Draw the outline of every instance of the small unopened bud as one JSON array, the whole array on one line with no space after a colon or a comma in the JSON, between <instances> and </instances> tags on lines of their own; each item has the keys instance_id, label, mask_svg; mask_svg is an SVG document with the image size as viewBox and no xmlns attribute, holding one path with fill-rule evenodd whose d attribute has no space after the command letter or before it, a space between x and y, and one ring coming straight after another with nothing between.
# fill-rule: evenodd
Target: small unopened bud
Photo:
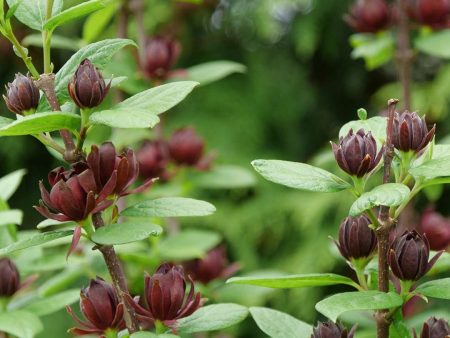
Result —
<instances>
[{"instance_id":1,"label":"small unopened bud","mask_svg":"<svg viewBox=\"0 0 450 338\"><path fill-rule=\"evenodd\" d=\"M335 324L335 323L331 321L325 322L318 322L317 326L313 327L313 332L310 338L353 338L354 334L356 330L356 324L349 332L346 328L339 324Z\"/></svg>"},{"instance_id":2,"label":"small unopened bud","mask_svg":"<svg viewBox=\"0 0 450 338\"><path fill-rule=\"evenodd\" d=\"M446 338L450 336L450 328L448 322L444 319L438 319L435 317L430 317L423 325L423 327L421 333L420 338ZM416 334L413 335L416 337Z\"/></svg>"},{"instance_id":3,"label":"small unopened bud","mask_svg":"<svg viewBox=\"0 0 450 338\"><path fill-rule=\"evenodd\" d=\"M420 118L415 112L411 113L408 110L400 114L396 111L394 118L392 140L394 147L399 150L407 152L410 151L418 152L425 148L433 138L435 131L435 125L429 131L424 117Z\"/></svg>"},{"instance_id":4,"label":"small unopened bud","mask_svg":"<svg viewBox=\"0 0 450 338\"><path fill-rule=\"evenodd\" d=\"M446 218L439 213L430 209L426 209L422 215L421 220L420 227L421 231L425 234L430 244L430 248L437 251L441 250L445 250L450 244L450 219Z\"/></svg>"},{"instance_id":5,"label":"small unopened bud","mask_svg":"<svg viewBox=\"0 0 450 338\"><path fill-rule=\"evenodd\" d=\"M6 86L7 92L3 97L9 110L14 113L24 115L29 112L33 112L38 107L40 95L39 94L39 89L35 85L32 78L18 73L15 77L14 81Z\"/></svg>"},{"instance_id":6,"label":"small unopened bud","mask_svg":"<svg viewBox=\"0 0 450 338\"><path fill-rule=\"evenodd\" d=\"M415 6L412 6L411 10L413 18L425 25L427 25L435 29L445 28L449 27L450 23L450 0L416 0Z\"/></svg>"},{"instance_id":7,"label":"small unopened bud","mask_svg":"<svg viewBox=\"0 0 450 338\"><path fill-rule=\"evenodd\" d=\"M357 0L355 4L350 8L350 13L344 16L344 19L353 30L362 33L374 33L387 28L391 20L391 12L389 7L385 0Z\"/></svg>"},{"instance_id":8,"label":"small unopened bud","mask_svg":"<svg viewBox=\"0 0 450 338\"><path fill-rule=\"evenodd\" d=\"M178 130L173 134L168 143L169 152L170 156L176 163L191 166L195 166L199 162L203 155L204 149L204 142L202 138L197 134L194 128L188 128L182 128Z\"/></svg>"},{"instance_id":9,"label":"small unopened bud","mask_svg":"<svg viewBox=\"0 0 450 338\"><path fill-rule=\"evenodd\" d=\"M168 160L168 156L165 142L155 141L145 141L142 145L136 152L136 156L139 163L139 173L141 177L146 179L153 178L159 178L164 181L168 179L168 175L166 171Z\"/></svg>"},{"instance_id":10,"label":"small unopened bud","mask_svg":"<svg viewBox=\"0 0 450 338\"><path fill-rule=\"evenodd\" d=\"M181 49L179 44L177 41L167 37L157 36L148 39L145 48L145 57L141 66L147 76L152 79L165 79L168 73L175 64L179 56Z\"/></svg>"},{"instance_id":11,"label":"small unopened bud","mask_svg":"<svg viewBox=\"0 0 450 338\"><path fill-rule=\"evenodd\" d=\"M15 294L19 290L20 284L20 275L18 270L15 264L11 259L7 258L0 258L0 297L9 297Z\"/></svg>"}]
</instances>

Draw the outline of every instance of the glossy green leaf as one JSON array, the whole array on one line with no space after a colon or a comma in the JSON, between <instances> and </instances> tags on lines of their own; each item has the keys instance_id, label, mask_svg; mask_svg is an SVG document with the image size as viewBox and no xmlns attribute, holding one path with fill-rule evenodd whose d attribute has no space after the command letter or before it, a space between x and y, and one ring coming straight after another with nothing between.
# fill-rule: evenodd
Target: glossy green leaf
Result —
<instances>
[{"instance_id":1,"label":"glossy green leaf","mask_svg":"<svg viewBox=\"0 0 450 338\"><path fill-rule=\"evenodd\" d=\"M249 310L258 327L271 338L310 338L312 333L312 326L297 319L285 313L271 309L262 307L251 307Z\"/></svg>"},{"instance_id":2,"label":"glossy green leaf","mask_svg":"<svg viewBox=\"0 0 450 338\"><path fill-rule=\"evenodd\" d=\"M269 181L293 188L310 191L319 192L336 192L350 188L349 184L335 175L324 170L307 164L301 163L277 160L256 160L252 162L252 164L256 171Z\"/></svg>"},{"instance_id":3,"label":"glossy green leaf","mask_svg":"<svg viewBox=\"0 0 450 338\"><path fill-rule=\"evenodd\" d=\"M94 113L90 116L89 120L92 124L96 124L105 125L115 128L152 128L161 121L158 116L144 109L126 109L123 107L119 108L114 108L107 110L99 111Z\"/></svg>"},{"instance_id":4,"label":"glossy green leaf","mask_svg":"<svg viewBox=\"0 0 450 338\"><path fill-rule=\"evenodd\" d=\"M229 165L216 165L206 172L193 173L189 180L195 186L210 189L229 189L248 188L254 186L256 183L256 179L254 173L248 169L237 166Z\"/></svg>"},{"instance_id":5,"label":"glossy green leaf","mask_svg":"<svg viewBox=\"0 0 450 338\"><path fill-rule=\"evenodd\" d=\"M45 23L44 29L51 31L53 31L55 28L68 22L81 17L105 7L105 0L90 0L81 3L75 6L69 8L54 16Z\"/></svg>"},{"instance_id":6,"label":"glossy green leaf","mask_svg":"<svg viewBox=\"0 0 450 338\"><path fill-rule=\"evenodd\" d=\"M57 239L69 236L73 234L73 230L65 230L63 231L55 231L38 234L26 239L15 242L1 249L0 250L0 255L6 255L13 252L25 249L31 247L40 245Z\"/></svg>"},{"instance_id":7,"label":"glossy green leaf","mask_svg":"<svg viewBox=\"0 0 450 338\"><path fill-rule=\"evenodd\" d=\"M214 331L224 329L237 324L245 319L248 315L248 310L246 307L236 304L227 303L223 304L216 304L203 307L194 312L191 316L183 318L177 321L176 328L177 326L177 332L184 334L190 333Z\"/></svg>"},{"instance_id":8,"label":"glossy green leaf","mask_svg":"<svg viewBox=\"0 0 450 338\"><path fill-rule=\"evenodd\" d=\"M51 42L51 49L62 49L72 51L76 51L82 47L82 41L80 40L59 35L53 34ZM32 46L42 48L42 35L37 33L35 34L31 34L27 36L21 41L22 45L27 47Z\"/></svg>"},{"instance_id":9,"label":"glossy green leaf","mask_svg":"<svg viewBox=\"0 0 450 338\"><path fill-rule=\"evenodd\" d=\"M22 309L33 313L38 316L45 316L65 308L65 306L70 305L80 300L80 289L71 289L48 297L41 297L35 298L30 302L25 305Z\"/></svg>"},{"instance_id":10,"label":"glossy green leaf","mask_svg":"<svg viewBox=\"0 0 450 338\"><path fill-rule=\"evenodd\" d=\"M2 331L21 338L34 338L37 334L43 330L43 326L41 322L38 317L34 314L27 311L18 310L16 311L0 312L0 331Z\"/></svg>"},{"instance_id":11,"label":"glossy green leaf","mask_svg":"<svg viewBox=\"0 0 450 338\"><path fill-rule=\"evenodd\" d=\"M14 14L17 19L27 26L38 31L42 31L46 20L46 16L47 0L7 0L9 7L13 7L18 3L20 3L17 8ZM54 0L53 3L52 16L57 15L61 10L63 6L63 0Z\"/></svg>"},{"instance_id":12,"label":"glossy green leaf","mask_svg":"<svg viewBox=\"0 0 450 338\"><path fill-rule=\"evenodd\" d=\"M158 225L147 222L126 222L124 223L108 225L98 229L95 232L92 236L92 241L99 244L108 245L113 245L129 243L145 239L151 236L159 236L162 232L162 228Z\"/></svg>"},{"instance_id":13,"label":"glossy green leaf","mask_svg":"<svg viewBox=\"0 0 450 338\"><path fill-rule=\"evenodd\" d=\"M21 225L23 217L23 213L21 210L13 209L14 210L10 210L0 211L0 226L11 224Z\"/></svg>"},{"instance_id":14,"label":"glossy green leaf","mask_svg":"<svg viewBox=\"0 0 450 338\"><path fill-rule=\"evenodd\" d=\"M437 57L446 59L450 59L450 30L446 29L448 30L443 30L434 32L427 35L419 36L415 41L415 47L420 51L427 54Z\"/></svg>"},{"instance_id":15,"label":"glossy green leaf","mask_svg":"<svg viewBox=\"0 0 450 338\"><path fill-rule=\"evenodd\" d=\"M15 121L15 120L8 118L0 116L0 128L1 128Z\"/></svg>"},{"instance_id":16,"label":"glossy green leaf","mask_svg":"<svg viewBox=\"0 0 450 338\"><path fill-rule=\"evenodd\" d=\"M388 183L376 187L372 190L368 192L362 194L353 204L350 209L349 215L356 216L362 213L366 210L370 209L376 206L397 206L399 205L408 198L410 192L409 188L405 185L396 183Z\"/></svg>"},{"instance_id":17,"label":"glossy green leaf","mask_svg":"<svg viewBox=\"0 0 450 338\"><path fill-rule=\"evenodd\" d=\"M340 284L344 284L356 287L358 286L354 281L347 277L335 274L327 273L322 274L309 274L293 275L274 277L235 277L228 280L227 283L244 284L273 288L297 288L317 286L324 286Z\"/></svg>"},{"instance_id":18,"label":"glossy green leaf","mask_svg":"<svg viewBox=\"0 0 450 338\"><path fill-rule=\"evenodd\" d=\"M216 211L215 207L211 204L207 202L190 198L174 197L164 197L157 199L141 202L124 210L121 214L122 216L145 217L175 217L198 216L208 216Z\"/></svg>"},{"instance_id":19,"label":"glossy green leaf","mask_svg":"<svg viewBox=\"0 0 450 338\"><path fill-rule=\"evenodd\" d=\"M55 220L49 219L47 219L42 221L35 227L39 230L45 229L49 227L75 227L76 225L76 223L71 221L64 222L60 222Z\"/></svg>"},{"instance_id":20,"label":"glossy green leaf","mask_svg":"<svg viewBox=\"0 0 450 338\"><path fill-rule=\"evenodd\" d=\"M22 180L24 175L26 174L26 170L25 169L22 169L15 171L0 178L0 199L6 201L12 196L19 186Z\"/></svg>"},{"instance_id":21,"label":"glossy green leaf","mask_svg":"<svg viewBox=\"0 0 450 338\"><path fill-rule=\"evenodd\" d=\"M104 31L108 24L113 18L117 12L119 2L109 2L106 7L96 12L91 14L86 20L83 26L83 40L88 43L95 41L100 34Z\"/></svg>"},{"instance_id":22,"label":"glossy green leaf","mask_svg":"<svg viewBox=\"0 0 450 338\"><path fill-rule=\"evenodd\" d=\"M416 177L424 177L428 180L439 177L450 177L450 156L443 156L425 162L418 166L414 167L409 170L410 174Z\"/></svg>"},{"instance_id":23,"label":"glossy green leaf","mask_svg":"<svg viewBox=\"0 0 450 338\"><path fill-rule=\"evenodd\" d=\"M344 312L353 311L369 310L388 309L400 306L403 304L401 296L393 292L386 293L378 291L364 291L362 292L349 292L337 294L324 299L316 304L316 310L323 314L325 316L334 321Z\"/></svg>"},{"instance_id":24,"label":"glossy green leaf","mask_svg":"<svg viewBox=\"0 0 450 338\"><path fill-rule=\"evenodd\" d=\"M188 79L195 81L200 83L200 85L205 85L217 81L230 75L234 73L242 73L246 72L246 68L244 65L230 61L223 60L219 61L214 61L196 65L186 69L188 75Z\"/></svg>"},{"instance_id":25,"label":"glossy green leaf","mask_svg":"<svg viewBox=\"0 0 450 338\"><path fill-rule=\"evenodd\" d=\"M47 112L43 113L38 113L26 116L4 127L0 128L0 136L10 136L27 135L38 134L44 132L49 132L63 129L76 130L80 127L81 120L80 116L72 113L54 112Z\"/></svg>"},{"instance_id":26,"label":"glossy green leaf","mask_svg":"<svg viewBox=\"0 0 450 338\"><path fill-rule=\"evenodd\" d=\"M427 282L418 286L415 291L424 295L428 297L444 299L450 300L450 278L445 278L441 279L438 279Z\"/></svg>"},{"instance_id":27,"label":"glossy green leaf","mask_svg":"<svg viewBox=\"0 0 450 338\"><path fill-rule=\"evenodd\" d=\"M359 120L351 121L347 123L342 126L339 132L339 137L345 137L348 133L351 128L355 132L362 128L366 132L370 131L376 140L381 143L386 139L386 127L387 121L385 117L376 116L365 120Z\"/></svg>"},{"instance_id":28,"label":"glossy green leaf","mask_svg":"<svg viewBox=\"0 0 450 338\"><path fill-rule=\"evenodd\" d=\"M54 275L41 284L38 290L38 294L42 297L48 297L56 294L62 291L64 291L71 287L79 278L85 274L84 270L77 267L74 268L68 268Z\"/></svg>"}]
</instances>

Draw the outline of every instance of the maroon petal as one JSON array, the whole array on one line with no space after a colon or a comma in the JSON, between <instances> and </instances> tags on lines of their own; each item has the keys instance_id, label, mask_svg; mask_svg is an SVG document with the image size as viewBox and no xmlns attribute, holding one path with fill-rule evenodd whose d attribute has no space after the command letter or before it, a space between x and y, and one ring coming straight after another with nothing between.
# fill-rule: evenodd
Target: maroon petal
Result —
<instances>
[{"instance_id":1,"label":"maroon petal","mask_svg":"<svg viewBox=\"0 0 450 338\"><path fill-rule=\"evenodd\" d=\"M82 232L82 228L81 226L77 226L74 230L71 245L66 255L66 260L68 259L71 254L76 248L78 244L81 237Z\"/></svg>"}]
</instances>

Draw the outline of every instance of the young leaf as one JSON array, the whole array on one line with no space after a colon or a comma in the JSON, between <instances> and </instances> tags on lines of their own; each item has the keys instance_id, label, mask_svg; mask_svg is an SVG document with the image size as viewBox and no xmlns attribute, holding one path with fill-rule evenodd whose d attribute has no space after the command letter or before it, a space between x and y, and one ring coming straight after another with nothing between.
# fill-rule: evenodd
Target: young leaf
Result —
<instances>
[{"instance_id":1,"label":"young leaf","mask_svg":"<svg viewBox=\"0 0 450 338\"><path fill-rule=\"evenodd\" d=\"M54 16L47 21L44 26L44 29L52 31L57 27L67 22L81 17L105 7L105 0L90 0L81 3L81 4L71 7Z\"/></svg>"},{"instance_id":2,"label":"young leaf","mask_svg":"<svg viewBox=\"0 0 450 338\"><path fill-rule=\"evenodd\" d=\"M20 210L12 209L14 210L10 210L0 211L0 226L11 224L21 225L23 217L23 212Z\"/></svg>"},{"instance_id":3,"label":"young leaf","mask_svg":"<svg viewBox=\"0 0 450 338\"><path fill-rule=\"evenodd\" d=\"M427 54L440 58L446 59L450 59L450 45L447 43L450 39L450 30L443 30L441 31L437 31L425 36L419 36L415 41L415 47L420 51Z\"/></svg>"},{"instance_id":4,"label":"young leaf","mask_svg":"<svg viewBox=\"0 0 450 338\"><path fill-rule=\"evenodd\" d=\"M445 156L434 159L427 161L416 167L410 168L409 173L415 177L424 177L428 180L438 177L450 177L450 156Z\"/></svg>"},{"instance_id":5,"label":"young leaf","mask_svg":"<svg viewBox=\"0 0 450 338\"><path fill-rule=\"evenodd\" d=\"M0 178L0 199L6 201L12 196L19 186L21 182L23 177L26 173L26 169L20 169Z\"/></svg>"},{"instance_id":6,"label":"young leaf","mask_svg":"<svg viewBox=\"0 0 450 338\"><path fill-rule=\"evenodd\" d=\"M95 40L104 31L108 24L116 14L119 2L111 2L106 5L106 7L90 15L86 20L83 26L83 33L82 35L83 39L86 43L90 43Z\"/></svg>"},{"instance_id":7,"label":"young leaf","mask_svg":"<svg viewBox=\"0 0 450 338\"><path fill-rule=\"evenodd\" d=\"M397 183L388 183L376 187L369 192L363 193L353 204L350 209L349 215L356 216L373 207L378 206L397 206L399 205L408 198L410 192L409 188L405 185Z\"/></svg>"},{"instance_id":8,"label":"young leaf","mask_svg":"<svg viewBox=\"0 0 450 338\"><path fill-rule=\"evenodd\" d=\"M450 278L444 278L442 279L438 279L427 282L418 286L415 291L428 297L444 299L450 300Z\"/></svg>"},{"instance_id":9,"label":"young leaf","mask_svg":"<svg viewBox=\"0 0 450 338\"><path fill-rule=\"evenodd\" d=\"M381 144L386 138L386 129L387 119L384 117L377 116L364 120L359 120L351 121L342 126L339 132L339 137L345 137L348 133L351 128L355 132L362 128L366 132L370 131L376 140Z\"/></svg>"},{"instance_id":10,"label":"young leaf","mask_svg":"<svg viewBox=\"0 0 450 338\"><path fill-rule=\"evenodd\" d=\"M349 292L337 294L324 299L316 304L316 310L335 322L343 312L354 311L369 310L388 309L400 306L404 303L401 296L393 292L386 293L378 291L365 291L361 292Z\"/></svg>"},{"instance_id":11,"label":"young leaf","mask_svg":"<svg viewBox=\"0 0 450 338\"><path fill-rule=\"evenodd\" d=\"M0 312L0 331L5 332L18 337L23 338L34 338L37 334L43 330L43 326L41 322L38 317L34 314L26 311L18 310L16 311Z\"/></svg>"},{"instance_id":12,"label":"young leaf","mask_svg":"<svg viewBox=\"0 0 450 338\"><path fill-rule=\"evenodd\" d=\"M227 303L222 304L216 304L203 307L194 312L193 314L188 317L183 318L177 321L176 327L176 331L183 334L201 332L215 331L227 328L236 324L244 320L248 314L248 309L245 307L237 304Z\"/></svg>"},{"instance_id":13,"label":"young leaf","mask_svg":"<svg viewBox=\"0 0 450 338\"><path fill-rule=\"evenodd\" d=\"M158 116L144 109L125 109L125 107L113 108L112 109L95 112L90 116L89 120L92 124L96 124L105 125L116 128L152 128L161 121Z\"/></svg>"},{"instance_id":14,"label":"young leaf","mask_svg":"<svg viewBox=\"0 0 450 338\"><path fill-rule=\"evenodd\" d=\"M54 112L46 112L26 116L7 125L0 128L0 136L8 136L29 135L54 131L62 129L76 130L80 127L81 120L80 116L72 113Z\"/></svg>"},{"instance_id":15,"label":"young leaf","mask_svg":"<svg viewBox=\"0 0 450 338\"><path fill-rule=\"evenodd\" d=\"M13 243L1 249L0 250L0 255L6 255L13 252L25 249L31 247L40 245L57 239L69 236L73 234L73 230L66 230L62 231L55 231L38 234L32 237L22 240Z\"/></svg>"},{"instance_id":16,"label":"young leaf","mask_svg":"<svg viewBox=\"0 0 450 338\"><path fill-rule=\"evenodd\" d=\"M44 26L46 19L46 14L47 0L6 0L10 8L17 6L17 10L16 8L14 15L20 22L33 29L40 31L44 30ZM61 10L63 6L63 0L53 0L52 16L58 14Z\"/></svg>"},{"instance_id":17,"label":"young leaf","mask_svg":"<svg viewBox=\"0 0 450 338\"><path fill-rule=\"evenodd\" d=\"M165 197L152 200L141 202L124 210L121 214L122 216L139 217L176 217L199 216L208 216L216 211L215 207L211 204L207 202L190 198L174 197Z\"/></svg>"},{"instance_id":18,"label":"young leaf","mask_svg":"<svg viewBox=\"0 0 450 338\"><path fill-rule=\"evenodd\" d=\"M265 178L270 181L293 188L310 191L319 192L336 192L350 188L350 184L335 175L324 170L307 164L294 162L275 160L256 160L251 163L256 170Z\"/></svg>"},{"instance_id":19,"label":"young leaf","mask_svg":"<svg viewBox=\"0 0 450 338\"><path fill-rule=\"evenodd\" d=\"M271 309L262 307L251 307L249 310L258 327L271 338L311 338L312 326L301 321L285 313Z\"/></svg>"},{"instance_id":20,"label":"young leaf","mask_svg":"<svg viewBox=\"0 0 450 338\"><path fill-rule=\"evenodd\" d=\"M66 305L69 305L79 301L80 295L80 289L70 289L72 290L67 290L49 297L34 297L31 302L28 303L23 307L21 309L31 312L38 316L45 316L65 308Z\"/></svg>"},{"instance_id":21,"label":"young leaf","mask_svg":"<svg viewBox=\"0 0 450 338\"><path fill-rule=\"evenodd\" d=\"M205 85L217 81L230 75L234 73L245 73L247 68L243 65L232 61L220 60L222 61L214 61L196 65L186 69L188 79L195 81L200 83L200 85Z\"/></svg>"},{"instance_id":22,"label":"young leaf","mask_svg":"<svg viewBox=\"0 0 450 338\"><path fill-rule=\"evenodd\" d=\"M228 280L227 283L244 284L273 288L296 288L318 286L324 286L340 284L346 284L357 288L357 285L354 281L347 277L335 274L326 273L324 274L312 274L292 275L276 277L235 277Z\"/></svg>"},{"instance_id":23,"label":"young leaf","mask_svg":"<svg viewBox=\"0 0 450 338\"><path fill-rule=\"evenodd\" d=\"M158 225L147 222L125 222L127 223L114 224L108 225L98 229L92 236L92 241L98 244L111 245L123 244L137 241L145 239L151 236L159 236L162 232L162 228Z\"/></svg>"}]
</instances>

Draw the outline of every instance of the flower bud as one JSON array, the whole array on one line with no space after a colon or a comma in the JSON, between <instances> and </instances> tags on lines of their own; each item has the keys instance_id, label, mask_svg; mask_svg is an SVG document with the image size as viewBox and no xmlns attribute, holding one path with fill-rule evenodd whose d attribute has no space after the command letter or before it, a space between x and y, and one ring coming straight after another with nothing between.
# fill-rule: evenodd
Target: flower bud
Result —
<instances>
[{"instance_id":1,"label":"flower bud","mask_svg":"<svg viewBox=\"0 0 450 338\"><path fill-rule=\"evenodd\" d=\"M106 96L110 88L111 82L107 85L106 85L102 75L97 68L96 69L89 59L85 59L79 65L72 79L68 84L68 92L72 99L79 108L92 108L100 105Z\"/></svg>"},{"instance_id":2,"label":"flower bud","mask_svg":"<svg viewBox=\"0 0 450 338\"><path fill-rule=\"evenodd\" d=\"M203 140L196 132L194 128L187 127L185 128L181 128L174 132L168 143L168 147L170 156L176 163L190 166L194 166L199 163L203 155L204 151L204 144Z\"/></svg>"},{"instance_id":3,"label":"flower bud","mask_svg":"<svg viewBox=\"0 0 450 338\"><path fill-rule=\"evenodd\" d=\"M373 170L377 165L380 162L383 151L381 150L377 153L377 144L370 132L366 133L362 128L354 135L352 128L345 137L340 137L339 146L332 142L332 148L337 162L340 168L349 174L359 177L362 177Z\"/></svg>"},{"instance_id":4,"label":"flower bud","mask_svg":"<svg viewBox=\"0 0 450 338\"><path fill-rule=\"evenodd\" d=\"M335 324L335 323L331 321L325 322L318 322L317 326L313 328L313 332L310 338L353 338L354 334L356 330L356 324L349 332L346 328L339 324Z\"/></svg>"},{"instance_id":5,"label":"flower bud","mask_svg":"<svg viewBox=\"0 0 450 338\"><path fill-rule=\"evenodd\" d=\"M99 335L110 329L117 330L121 330L125 328L125 324L123 316L124 313L123 304L119 303L117 295L113 287L98 276L95 280L91 280L89 287L81 290L80 295L80 309L86 320L84 321L77 318L70 307L66 307L68 312L81 327L79 328L73 328L69 331L76 335L98 334Z\"/></svg>"},{"instance_id":6,"label":"flower bud","mask_svg":"<svg viewBox=\"0 0 450 338\"><path fill-rule=\"evenodd\" d=\"M420 235L417 231L413 230L414 231L406 231L394 240L390 247L388 258L388 262L392 270L393 274L401 280L406 281L417 281L429 271L441 254L435 255L432 260L428 263L429 255L429 244L427 238Z\"/></svg>"},{"instance_id":7,"label":"flower bud","mask_svg":"<svg viewBox=\"0 0 450 338\"><path fill-rule=\"evenodd\" d=\"M166 170L168 159L167 149L166 149L164 142L156 141L145 141L135 154L139 163L139 172L140 176L146 179L159 178L163 180L168 180L168 175Z\"/></svg>"},{"instance_id":8,"label":"flower bud","mask_svg":"<svg viewBox=\"0 0 450 338\"><path fill-rule=\"evenodd\" d=\"M396 149L407 152L410 151L418 152L425 148L432 139L435 133L435 125L429 131L424 117L420 118L415 112L411 113L408 110L400 114L397 111L394 116L392 143Z\"/></svg>"},{"instance_id":9,"label":"flower bud","mask_svg":"<svg viewBox=\"0 0 450 338\"><path fill-rule=\"evenodd\" d=\"M450 336L450 328L448 322L444 319L438 319L435 317L430 317L423 325L423 326L420 338L445 338Z\"/></svg>"},{"instance_id":10,"label":"flower bud","mask_svg":"<svg viewBox=\"0 0 450 338\"><path fill-rule=\"evenodd\" d=\"M8 258L4 257L5 258L0 258L0 297L9 297L15 294L19 290L20 286L20 275L18 270L14 262Z\"/></svg>"},{"instance_id":11,"label":"flower bud","mask_svg":"<svg viewBox=\"0 0 450 338\"><path fill-rule=\"evenodd\" d=\"M227 278L232 276L237 270L239 268L237 264L233 264L229 265L225 246L220 246L208 252L204 258L192 260L185 263L184 266L187 274L195 280L204 283L202 284L207 284L213 280L220 278Z\"/></svg>"},{"instance_id":12,"label":"flower bud","mask_svg":"<svg viewBox=\"0 0 450 338\"><path fill-rule=\"evenodd\" d=\"M385 0L357 0L351 8L350 13L344 16L344 19L351 28L360 33L374 33L387 28L390 23L390 17L391 15L389 7Z\"/></svg>"},{"instance_id":13,"label":"flower bud","mask_svg":"<svg viewBox=\"0 0 450 338\"><path fill-rule=\"evenodd\" d=\"M338 248L342 256L348 260L353 259L366 258L371 256L376 248L377 244L376 234L369 226L372 222L364 215L357 217L353 217L349 216L342 221L339 230L339 243L337 243Z\"/></svg>"},{"instance_id":14,"label":"flower bud","mask_svg":"<svg viewBox=\"0 0 450 338\"><path fill-rule=\"evenodd\" d=\"M145 48L145 57L141 66L146 76L152 79L165 79L167 76L170 70L175 64L180 54L181 48L177 41L168 37L156 36L157 37L148 38Z\"/></svg>"},{"instance_id":15,"label":"flower bud","mask_svg":"<svg viewBox=\"0 0 450 338\"><path fill-rule=\"evenodd\" d=\"M441 250L445 250L450 244L450 219L444 217L439 213L431 209L426 209L422 215L421 220L420 227L421 231L425 234L430 244L430 248L437 251Z\"/></svg>"},{"instance_id":16,"label":"flower bud","mask_svg":"<svg viewBox=\"0 0 450 338\"><path fill-rule=\"evenodd\" d=\"M161 321L165 325L170 327L174 325L176 320L188 316L197 310L201 305L201 297L200 293L194 294L194 282L189 278L191 285L188 295L186 297L186 280L183 274L182 267L166 263L161 265L152 276L145 276L143 307L132 300L131 297L127 296L130 305L134 307L137 313L144 322L153 322L157 320Z\"/></svg>"},{"instance_id":17,"label":"flower bud","mask_svg":"<svg viewBox=\"0 0 450 338\"><path fill-rule=\"evenodd\" d=\"M7 92L3 97L9 110L14 113L22 115L29 111L34 111L38 107L40 95L39 90L35 85L32 78L18 73L15 77L14 81L6 86Z\"/></svg>"},{"instance_id":18,"label":"flower bud","mask_svg":"<svg viewBox=\"0 0 450 338\"><path fill-rule=\"evenodd\" d=\"M415 0L410 6L410 15L413 19L418 21L423 24L431 27L437 29L449 27L450 23L450 0Z\"/></svg>"}]
</instances>

